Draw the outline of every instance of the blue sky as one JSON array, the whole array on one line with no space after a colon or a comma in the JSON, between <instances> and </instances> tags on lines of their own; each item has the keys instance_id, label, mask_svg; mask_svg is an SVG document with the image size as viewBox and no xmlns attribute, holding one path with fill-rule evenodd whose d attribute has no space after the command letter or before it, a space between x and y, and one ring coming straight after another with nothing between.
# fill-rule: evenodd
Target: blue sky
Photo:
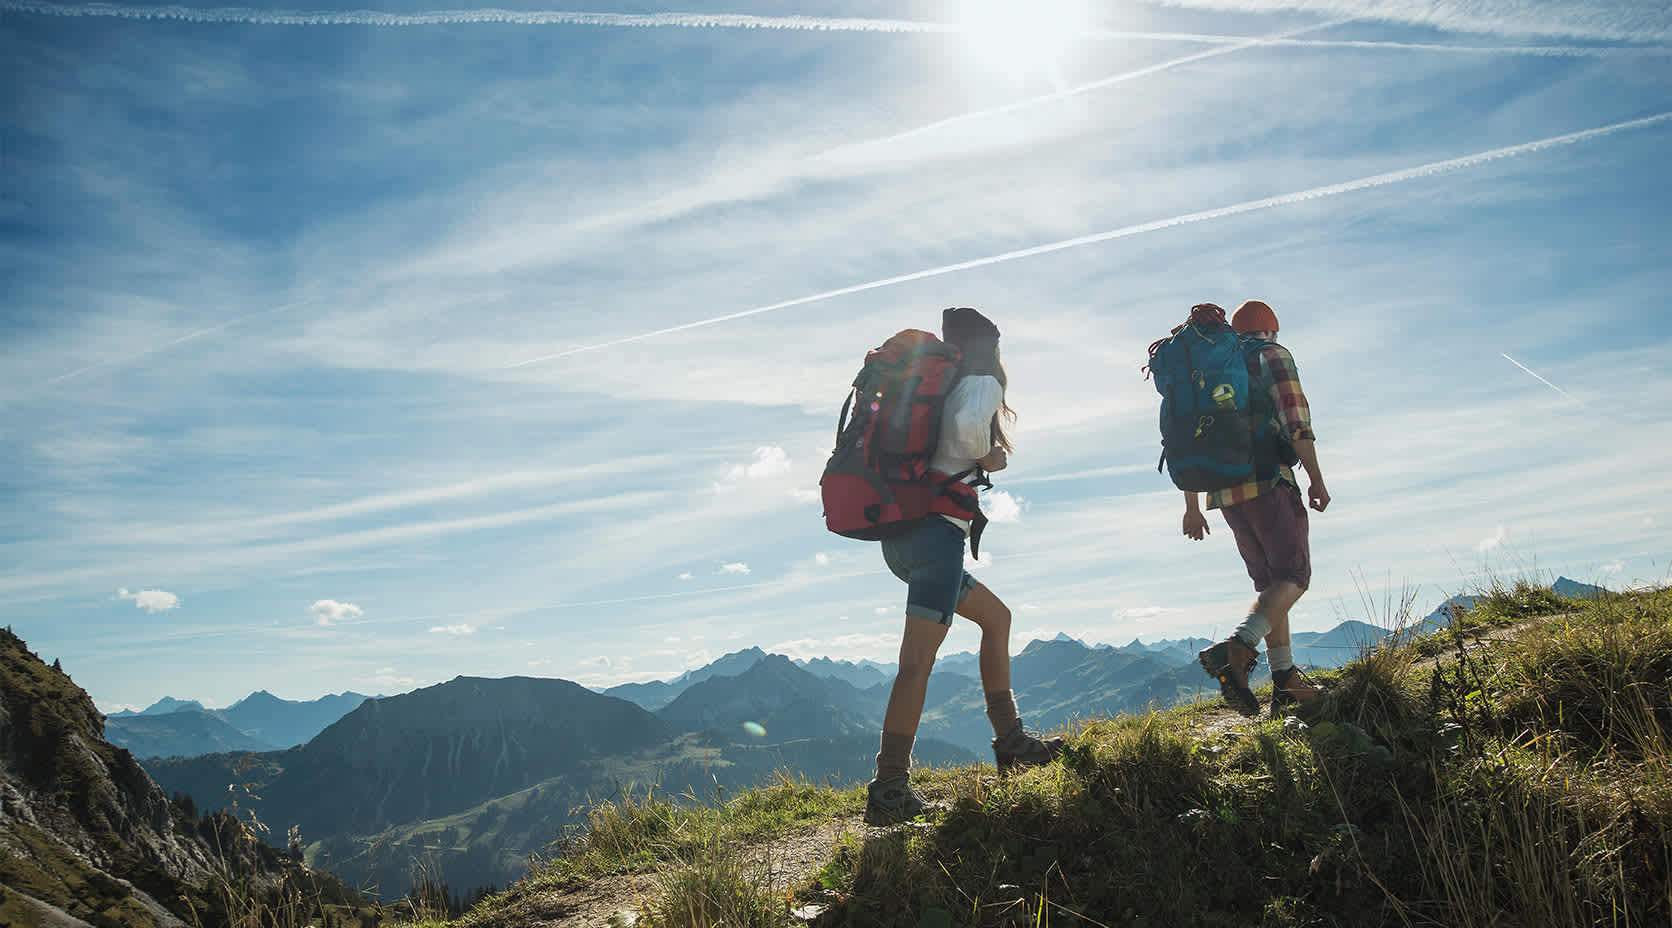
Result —
<instances>
[{"instance_id":1,"label":"blue sky","mask_svg":"<svg viewBox=\"0 0 1672 928\"><path fill-rule=\"evenodd\" d=\"M1404 589L1420 611L1491 576L1567 575L1617 586L1666 581L1672 444L1672 171L1672 12L1654 3L1183 0L1168 3L1042 4L1023 22L974 3L591 6L589 15L505 3L500 14L415 5L223 9L0 1L0 527L0 618L112 709L174 695L224 705L260 687L294 700L347 689L388 694L466 674L559 676L594 685L663 677L751 644L801 657L891 658L904 598L874 547L824 532L815 491L846 383L866 349L901 327L933 328L944 305L981 306L1002 327L1019 448L999 481L980 577L1016 610L1016 646L1063 631L1096 643L1225 633L1251 595L1226 528L1193 545L1179 535L1180 497L1156 472L1155 393L1138 372L1146 347L1198 302L1270 301L1311 398L1333 508L1313 520L1316 583L1295 616L1301 630L1384 617ZM946 649L975 647L967 622Z\"/></svg>"}]
</instances>

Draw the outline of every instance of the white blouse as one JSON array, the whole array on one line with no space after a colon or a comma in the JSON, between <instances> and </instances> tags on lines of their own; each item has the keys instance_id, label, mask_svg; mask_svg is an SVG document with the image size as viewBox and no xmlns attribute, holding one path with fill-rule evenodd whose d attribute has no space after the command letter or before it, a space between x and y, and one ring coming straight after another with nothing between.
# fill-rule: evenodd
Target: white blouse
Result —
<instances>
[{"instance_id":1,"label":"white blouse","mask_svg":"<svg viewBox=\"0 0 1672 928\"><path fill-rule=\"evenodd\" d=\"M940 437L930 464L931 469L947 475L955 474L973 467L976 461L988 455L993 449L991 423L1003 402L1004 392L997 379L990 375L974 375L961 378L948 396L943 407ZM963 529L967 535L970 530L970 521L942 514L944 518ZM963 479L967 483L976 479L972 473Z\"/></svg>"}]
</instances>

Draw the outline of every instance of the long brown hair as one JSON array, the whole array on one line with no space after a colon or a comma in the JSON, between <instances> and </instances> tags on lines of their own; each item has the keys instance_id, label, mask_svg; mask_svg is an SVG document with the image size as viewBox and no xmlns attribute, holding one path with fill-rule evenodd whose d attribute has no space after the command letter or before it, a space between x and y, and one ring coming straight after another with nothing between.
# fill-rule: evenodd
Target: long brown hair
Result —
<instances>
[{"instance_id":1,"label":"long brown hair","mask_svg":"<svg viewBox=\"0 0 1672 928\"><path fill-rule=\"evenodd\" d=\"M977 359L972 372L993 376L999 383L1002 391L1000 408L994 415L990 425L990 440L993 445L1002 449L1008 454L1014 450L1012 442L1004 428L1005 423L1014 425L1018 415L1004 397L1008 387L1008 378L999 355L997 339L991 341L992 349L991 357Z\"/></svg>"},{"instance_id":2,"label":"long brown hair","mask_svg":"<svg viewBox=\"0 0 1672 928\"><path fill-rule=\"evenodd\" d=\"M1010 444L1010 436L1006 435L1000 418L1014 426L1017 421L1017 411L1010 409L1010 403L1000 398L997 413L993 413L993 444L1001 447L1007 454L1014 450ZM1005 374L1005 367L998 359L998 351L996 347L993 351L993 376L998 379L998 387L1006 393L1010 390L1010 379Z\"/></svg>"},{"instance_id":3,"label":"long brown hair","mask_svg":"<svg viewBox=\"0 0 1672 928\"><path fill-rule=\"evenodd\" d=\"M1008 379L999 357L999 329L979 311L969 307L952 307L943 311L942 320L943 335L946 341L958 346L963 355L962 368L966 375L987 375L995 377L1003 391L1007 391ZM1008 453L1013 450L1012 442L1004 430L1004 423L1014 423L1017 415L1004 399L1001 392L1000 409L994 414L990 427L990 439L993 445Z\"/></svg>"}]
</instances>

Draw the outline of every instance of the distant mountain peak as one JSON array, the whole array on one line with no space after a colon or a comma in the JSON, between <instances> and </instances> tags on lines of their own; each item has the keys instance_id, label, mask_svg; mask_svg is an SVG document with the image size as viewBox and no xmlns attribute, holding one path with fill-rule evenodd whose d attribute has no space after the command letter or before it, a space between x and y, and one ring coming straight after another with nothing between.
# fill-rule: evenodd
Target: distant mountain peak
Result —
<instances>
[{"instance_id":1,"label":"distant mountain peak","mask_svg":"<svg viewBox=\"0 0 1672 928\"><path fill-rule=\"evenodd\" d=\"M1610 591L1603 587L1573 580L1565 576L1561 576L1551 585L1551 590L1558 595L1575 599L1587 599L1594 598L1608 594Z\"/></svg>"},{"instance_id":2,"label":"distant mountain peak","mask_svg":"<svg viewBox=\"0 0 1672 928\"><path fill-rule=\"evenodd\" d=\"M184 711L193 711L202 712L207 711L204 705L196 700L183 700L170 697L163 697L140 713L146 715L158 715Z\"/></svg>"},{"instance_id":3,"label":"distant mountain peak","mask_svg":"<svg viewBox=\"0 0 1672 928\"><path fill-rule=\"evenodd\" d=\"M1061 648L1066 646L1081 650L1089 650L1089 646L1075 638L1059 633L1059 635L1051 639L1033 639L1024 647L1023 652L1040 649L1051 648Z\"/></svg>"}]
</instances>

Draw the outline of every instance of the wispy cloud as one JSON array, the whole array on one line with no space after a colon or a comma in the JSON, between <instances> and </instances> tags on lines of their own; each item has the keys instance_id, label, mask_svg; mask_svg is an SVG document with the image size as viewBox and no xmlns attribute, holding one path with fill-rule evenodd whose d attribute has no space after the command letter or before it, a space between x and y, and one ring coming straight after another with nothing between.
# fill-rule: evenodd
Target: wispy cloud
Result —
<instances>
[{"instance_id":1,"label":"wispy cloud","mask_svg":"<svg viewBox=\"0 0 1672 928\"><path fill-rule=\"evenodd\" d=\"M401 671L394 667L383 667L374 672L372 679L377 688L383 691L398 691L408 690L422 683L420 679L413 675ZM385 692L384 696L393 694Z\"/></svg>"},{"instance_id":2,"label":"wispy cloud","mask_svg":"<svg viewBox=\"0 0 1672 928\"><path fill-rule=\"evenodd\" d=\"M180 605L180 599L175 593L159 590L143 590L133 593L124 588L117 591L120 599L133 601L137 607L151 613L155 613L175 609Z\"/></svg>"},{"instance_id":3,"label":"wispy cloud","mask_svg":"<svg viewBox=\"0 0 1672 928\"><path fill-rule=\"evenodd\" d=\"M751 573L750 568L746 563L740 562L725 563L720 567L718 573L725 574L745 575Z\"/></svg>"},{"instance_id":4,"label":"wispy cloud","mask_svg":"<svg viewBox=\"0 0 1672 928\"><path fill-rule=\"evenodd\" d=\"M1343 24L1351 20L1341 19L1290 30L1267 37L1247 38L1210 49L1061 89L1055 92L954 116L881 138L860 142L831 151L819 157L840 161L855 152L873 148L880 148L966 122L990 118L1069 99L1202 61Z\"/></svg>"},{"instance_id":5,"label":"wispy cloud","mask_svg":"<svg viewBox=\"0 0 1672 928\"><path fill-rule=\"evenodd\" d=\"M476 626L464 623L434 626L429 629L429 633L453 636L467 636L475 634L477 630Z\"/></svg>"},{"instance_id":6,"label":"wispy cloud","mask_svg":"<svg viewBox=\"0 0 1672 928\"><path fill-rule=\"evenodd\" d=\"M1500 148L1343 182L1176 216L884 278L788 300L531 358L507 365L512 368L547 362L845 296L1134 236L1362 191L1469 169L1491 163L1672 121L1672 111Z\"/></svg>"},{"instance_id":7,"label":"wispy cloud","mask_svg":"<svg viewBox=\"0 0 1672 928\"><path fill-rule=\"evenodd\" d=\"M205 572L225 567L280 563L291 558L323 552L368 548L455 533L507 527L583 513L635 508L648 499L646 494L624 493L609 498L581 500L461 518L412 522L383 528L366 529L296 541L248 545L206 553L193 559L193 569ZM115 573L132 572L133 568L148 563L143 559L136 563L73 568L51 572L0 576L0 591L28 590L78 583Z\"/></svg>"}]
</instances>

